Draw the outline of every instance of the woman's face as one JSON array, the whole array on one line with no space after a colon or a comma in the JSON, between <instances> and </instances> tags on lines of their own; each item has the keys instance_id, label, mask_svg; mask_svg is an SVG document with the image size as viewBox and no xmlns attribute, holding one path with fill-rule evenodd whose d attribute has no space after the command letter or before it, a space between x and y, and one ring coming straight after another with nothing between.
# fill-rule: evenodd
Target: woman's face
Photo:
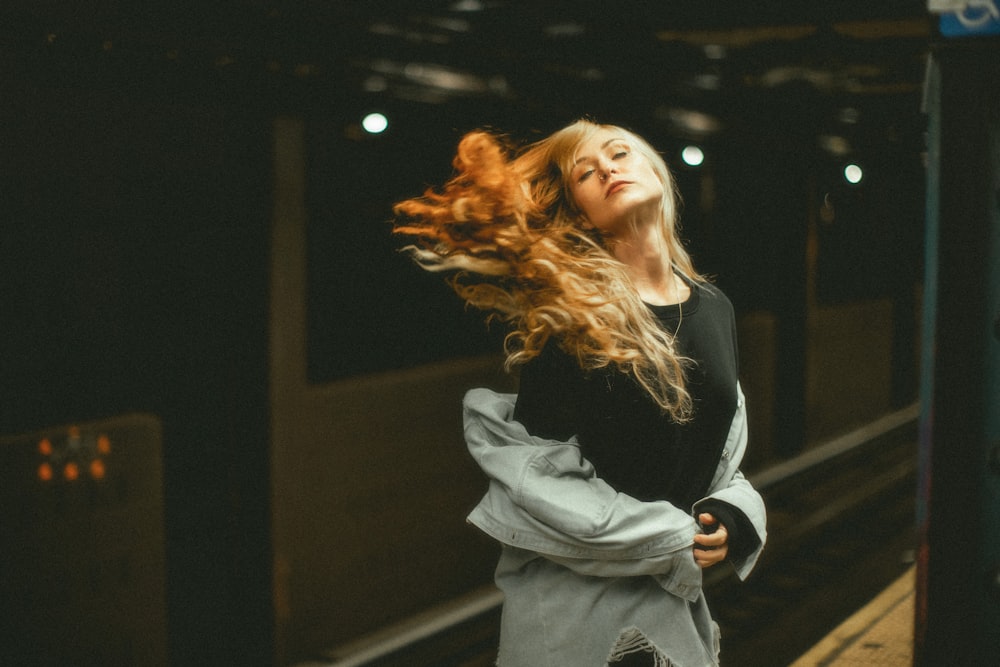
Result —
<instances>
[{"instance_id":1,"label":"woman's face","mask_svg":"<svg viewBox=\"0 0 1000 667\"><path fill-rule=\"evenodd\" d=\"M614 129L602 128L577 147L569 180L570 192L577 206L590 224L606 236L615 237L629 221L654 221L663 195L663 186L648 159L637 151L627 136Z\"/></svg>"}]
</instances>

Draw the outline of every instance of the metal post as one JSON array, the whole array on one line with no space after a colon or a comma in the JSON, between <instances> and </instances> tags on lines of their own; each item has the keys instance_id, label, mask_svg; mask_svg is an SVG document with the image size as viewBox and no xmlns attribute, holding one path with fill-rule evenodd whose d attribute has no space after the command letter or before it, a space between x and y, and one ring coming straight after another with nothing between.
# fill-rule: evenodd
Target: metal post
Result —
<instances>
[{"instance_id":1,"label":"metal post","mask_svg":"<svg viewBox=\"0 0 1000 667\"><path fill-rule=\"evenodd\" d=\"M928 170L923 362L921 377L921 480L918 517L921 531L917 586L915 665L995 664L1000 657L1000 329L1000 126L1000 61L995 40L950 42L937 47L928 79Z\"/></svg>"}]
</instances>

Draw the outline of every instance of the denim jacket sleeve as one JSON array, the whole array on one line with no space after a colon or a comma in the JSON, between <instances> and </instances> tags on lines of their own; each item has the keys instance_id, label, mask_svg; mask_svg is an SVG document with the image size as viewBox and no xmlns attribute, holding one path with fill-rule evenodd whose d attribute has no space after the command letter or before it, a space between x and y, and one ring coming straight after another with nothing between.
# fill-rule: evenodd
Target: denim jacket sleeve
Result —
<instances>
[{"instance_id":1,"label":"denim jacket sleeve","mask_svg":"<svg viewBox=\"0 0 1000 667\"><path fill-rule=\"evenodd\" d=\"M745 556L742 560L733 562L734 568L740 579L745 579L753 569L762 552L767 537L766 526L766 509L762 498L746 478L739 468L745 454L748 440L745 397L738 384L737 388L738 398L737 407L720 462L706 498L694 504L693 515L698 515L700 504L708 499L716 499L727 503L742 512L747 518L757 534L759 542L755 550Z\"/></svg>"},{"instance_id":2,"label":"denim jacket sleeve","mask_svg":"<svg viewBox=\"0 0 1000 667\"><path fill-rule=\"evenodd\" d=\"M596 475L593 466L582 455L575 441L563 442L532 437L521 424L512 420L515 397L477 388L466 395L464 407L465 435L470 452L490 481L486 495L469 516L469 521L503 544L538 553L579 573L604 577L652 575L664 589L688 599L695 599L701 589L701 572L690 553L697 527L693 517L664 501L644 503L616 491Z\"/></svg>"},{"instance_id":3,"label":"denim jacket sleeve","mask_svg":"<svg viewBox=\"0 0 1000 667\"><path fill-rule=\"evenodd\" d=\"M583 457L575 441L560 442L533 437L512 418L515 396L476 388L467 393L464 404L465 435L470 452L491 482L487 494L469 516L469 521L502 543L533 551L583 574L602 576L653 575L664 589L688 599L696 598L701 586L701 571L694 562L691 549L698 527L692 515L665 501L643 502L617 492L597 476L593 466ZM737 470L746 440L741 403L711 490L721 500L735 505L750 516L756 514L742 505L756 495ZM737 568L742 577L750 570L752 565ZM729 490L734 480L739 490Z\"/></svg>"}]
</instances>

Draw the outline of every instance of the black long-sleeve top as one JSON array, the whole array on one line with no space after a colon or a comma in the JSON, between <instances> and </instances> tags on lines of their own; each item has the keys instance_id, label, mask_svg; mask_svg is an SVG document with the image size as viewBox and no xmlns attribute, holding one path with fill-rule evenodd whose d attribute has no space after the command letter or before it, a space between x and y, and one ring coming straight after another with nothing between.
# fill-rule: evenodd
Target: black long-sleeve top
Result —
<instances>
[{"instance_id":1,"label":"black long-sleeve top","mask_svg":"<svg viewBox=\"0 0 1000 667\"><path fill-rule=\"evenodd\" d=\"M599 476L617 490L644 501L665 500L688 512L706 493L721 456L737 404L738 357L735 318L730 300L711 284L692 282L690 298L682 304L650 307L666 330L673 334L679 353L691 360L686 370L687 388L693 400L692 420L680 425L660 409L633 378L613 368L587 372L553 340L522 369L515 416L534 436L564 440L576 435L584 456L594 465ZM723 502L713 502L705 509L717 515L730 532L731 553L757 546L741 544L740 535L755 535L741 511Z\"/></svg>"}]
</instances>

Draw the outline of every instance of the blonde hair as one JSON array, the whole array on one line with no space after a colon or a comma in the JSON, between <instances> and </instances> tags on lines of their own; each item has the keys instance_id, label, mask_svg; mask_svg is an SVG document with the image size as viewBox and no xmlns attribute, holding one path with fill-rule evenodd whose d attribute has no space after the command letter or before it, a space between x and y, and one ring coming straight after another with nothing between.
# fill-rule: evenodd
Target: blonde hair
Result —
<instances>
[{"instance_id":1,"label":"blonde hair","mask_svg":"<svg viewBox=\"0 0 1000 667\"><path fill-rule=\"evenodd\" d=\"M675 182L661 156L645 141L626 129L580 120L528 147L512 159L498 138L482 131L463 136L453 163L457 173L440 191L428 190L423 196L396 204L396 233L414 240L405 248L420 266L430 271L456 271L449 283L466 302L508 322L512 328L505 341L508 369L536 357L553 336L566 352L574 356L584 371L614 366L634 378L663 410L679 423L690 418L691 400L685 385L684 368L687 362L676 350L672 335L663 329L634 286L623 264L609 253L596 233L581 226L582 215L570 195L568 180L577 147L602 128L618 131L649 161L664 187L659 216L660 229L676 270L691 279L700 280L677 234L677 196Z\"/></svg>"}]
</instances>

